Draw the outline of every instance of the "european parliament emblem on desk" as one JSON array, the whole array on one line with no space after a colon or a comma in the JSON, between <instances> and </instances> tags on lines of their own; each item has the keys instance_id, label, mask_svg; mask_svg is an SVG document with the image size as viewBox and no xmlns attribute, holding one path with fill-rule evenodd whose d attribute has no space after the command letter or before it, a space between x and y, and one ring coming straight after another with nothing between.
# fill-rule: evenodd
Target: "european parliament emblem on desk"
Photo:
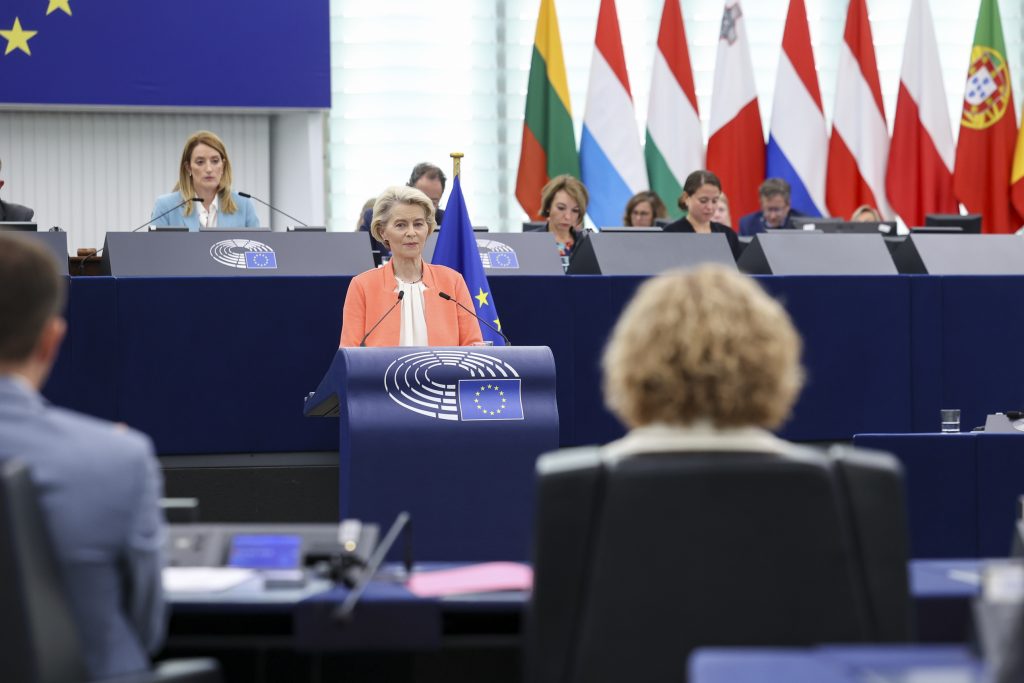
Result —
<instances>
[{"instance_id":1,"label":"european parliament emblem on desk","mask_svg":"<svg viewBox=\"0 0 1024 683\"><path fill-rule=\"evenodd\" d=\"M229 239L220 241L212 245L210 249L210 255L217 262L226 266L242 269L277 269L276 253L267 245L253 240L241 239Z\"/></svg>"},{"instance_id":2,"label":"european parliament emblem on desk","mask_svg":"<svg viewBox=\"0 0 1024 683\"><path fill-rule=\"evenodd\" d=\"M476 241L482 264L485 269L519 269L519 265L516 252L509 246L501 242L494 240L487 240L477 239Z\"/></svg>"},{"instance_id":3,"label":"european parliament emblem on desk","mask_svg":"<svg viewBox=\"0 0 1024 683\"><path fill-rule=\"evenodd\" d=\"M452 421L509 420L525 420L521 390L522 379L513 367L501 359L485 353L456 350L431 350L401 356L393 361L385 371L385 391L394 402L406 410L431 418Z\"/></svg>"}]
</instances>

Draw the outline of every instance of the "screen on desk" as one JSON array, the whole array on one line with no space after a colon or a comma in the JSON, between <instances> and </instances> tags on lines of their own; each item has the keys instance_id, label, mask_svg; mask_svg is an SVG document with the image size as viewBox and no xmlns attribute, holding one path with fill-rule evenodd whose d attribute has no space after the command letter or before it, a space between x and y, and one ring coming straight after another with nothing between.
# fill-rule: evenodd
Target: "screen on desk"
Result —
<instances>
[{"instance_id":1,"label":"screen on desk","mask_svg":"<svg viewBox=\"0 0 1024 683\"><path fill-rule=\"evenodd\" d=\"M239 534L232 537L231 545L227 564L231 567L255 569L295 569L301 566L302 556L301 552L302 540L299 535L275 535Z\"/></svg>"}]
</instances>

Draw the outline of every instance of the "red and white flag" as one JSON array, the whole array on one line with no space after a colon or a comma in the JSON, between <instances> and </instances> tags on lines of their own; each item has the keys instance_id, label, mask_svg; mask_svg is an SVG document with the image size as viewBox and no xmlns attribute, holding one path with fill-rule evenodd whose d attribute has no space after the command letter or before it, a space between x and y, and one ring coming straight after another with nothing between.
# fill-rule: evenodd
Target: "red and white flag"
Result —
<instances>
[{"instance_id":1,"label":"red and white flag","mask_svg":"<svg viewBox=\"0 0 1024 683\"><path fill-rule=\"evenodd\" d=\"M832 216L848 217L860 204L874 205L887 220L893 215L886 199L885 181L889 141L867 9L865 0L850 0L839 61L836 100L829 150L826 190L826 201Z\"/></svg>"},{"instance_id":2,"label":"red and white flag","mask_svg":"<svg viewBox=\"0 0 1024 683\"><path fill-rule=\"evenodd\" d=\"M758 187L764 178L765 164L765 146L749 47L740 3L726 0L717 51L709 125L709 139L707 151L707 167L721 179L723 191L728 195L735 229L741 216L759 210Z\"/></svg>"},{"instance_id":3,"label":"red and white flag","mask_svg":"<svg viewBox=\"0 0 1024 683\"><path fill-rule=\"evenodd\" d=\"M958 213L958 207L953 190L953 166L955 153L941 71L938 49L928 0L912 0L886 179L886 188L893 207L906 224L911 227L924 225L925 213Z\"/></svg>"}]
</instances>

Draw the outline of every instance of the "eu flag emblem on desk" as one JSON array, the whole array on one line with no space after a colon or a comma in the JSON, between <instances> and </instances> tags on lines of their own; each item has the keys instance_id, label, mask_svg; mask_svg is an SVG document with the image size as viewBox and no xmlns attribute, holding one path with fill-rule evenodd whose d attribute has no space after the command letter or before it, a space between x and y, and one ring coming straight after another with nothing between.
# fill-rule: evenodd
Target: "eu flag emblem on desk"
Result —
<instances>
[{"instance_id":1,"label":"eu flag emblem on desk","mask_svg":"<svg viewBox=\"0 0 1024 683\"><path fill-rule=\"evenodd\" d=\"M521 379L470 379L468 380L459 380L458 388L460 415L462 421L485 420L524 420L521 392Z\"/></svg>"},{"instance_id":2,"label":"eu flag emblem on desk","mask_svg":"<svg viewBox=\"0 0 1024 683\"><path fill-rule=\"evenodd\" d=\"M250 251L245 253L245 261L247 269L277 269L276 254L271 251Z\"/></svg>"}]
</instances>

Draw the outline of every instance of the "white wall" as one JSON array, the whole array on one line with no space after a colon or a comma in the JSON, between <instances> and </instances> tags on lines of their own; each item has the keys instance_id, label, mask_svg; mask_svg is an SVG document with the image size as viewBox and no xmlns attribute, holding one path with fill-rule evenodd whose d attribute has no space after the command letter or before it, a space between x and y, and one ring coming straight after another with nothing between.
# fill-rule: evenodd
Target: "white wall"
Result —
<instances>
[{"instance_id":1,"label":"white wall","mask_svg":"<svg viewBox=\"0 0 1024 683\"><path fill-rule=\"evenodd\" d=\"M155 196L172 191L184 140L194 131L205 128L216 132L226 143L234 174L233 189L244 191L272 202L270 114L214 114L134 112L0 111L0 177L6 181L0 198L35 208L35 218L41 230L58 225L68 232L69 251L74 254L79 247L101 247L106 231L126 230L142 224L150 217ZM268 209L257 204L257 212L263 225L269 225ZM319 205L323 205L321 181ZM306 191L315 196L315 186Z\"/></svg>"}]
</instances>

